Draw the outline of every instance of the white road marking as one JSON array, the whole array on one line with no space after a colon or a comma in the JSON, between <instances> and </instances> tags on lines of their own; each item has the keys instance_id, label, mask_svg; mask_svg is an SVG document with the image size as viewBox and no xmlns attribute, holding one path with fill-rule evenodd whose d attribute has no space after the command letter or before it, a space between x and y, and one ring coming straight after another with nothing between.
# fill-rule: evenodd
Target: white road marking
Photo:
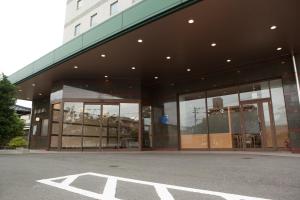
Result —
<instances>
[{"instance_id":1,"label":"white road marking","mask_svg":"<svg viewBox=\"0 0 300 200\"><path fill-rule=\"evenodd\" d=\"M108 200L113 199L115 198L116 190L117 183L117 179L114 177L109 177L107 180L107 182L105 186L103 194L104 198Z\"/></svg>"},{"instance_id":2,"label":"white road marking","mask_svg":"<svg viewBox=\"0 0 300 200\"><path fill-rule=\"evenodd\" d=\"M175 200L168 190L167 188L162 185L157 184L155 187L155 189L157 193L161 200Z\"/></svg>"},{"instance_id":3,"label":"white road marking","mask_svg":"<svg viewBox=\"0 0 300 200\"><path fill-rule=\"evenodd\" d=\"M272 200L268 199L246 196L233 194L213 191L192 188L172 185L158 183L138 180L112 176L90 172L84 173L54 178L39 180L37 182L41 183L58 188L71 192L95 199L102 200L122 200L115 197L117 188L117 181L121 181L151 186L154 187L158 195L161 200L175 200L174 198L168 190L170 189L189 192L209 195L216 196L223 198L226 200ZM69 185L78 178L82 176L88 176L86 175L99 177L104 178L108 178L104 189L103 194L97 193L82 189L71 186ZM60 179L66 179L61 183L53 182Z\"/></svg>"}]
</instances>

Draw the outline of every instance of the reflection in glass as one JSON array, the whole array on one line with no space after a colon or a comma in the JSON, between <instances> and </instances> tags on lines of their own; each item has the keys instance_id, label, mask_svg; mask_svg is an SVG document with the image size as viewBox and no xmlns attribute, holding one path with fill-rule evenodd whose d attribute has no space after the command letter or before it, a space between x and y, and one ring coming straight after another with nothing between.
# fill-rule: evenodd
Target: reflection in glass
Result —
<instances>
[{"instance_id":1,"label":"reflection in glass","mask_svg":"<svg viewBox=\"0 0 300 200\"><path fill-rule=\"evenodd\" d=\"M47 119L43 119L42 121L41 136L47 136L48 134L48 128L49 120Z\"/></svg>"},{"instance_id":2,"label":"reflection in glass","mask_svg":"<svg viewBox=\"0 0 300 200\"><path fill-rule=\"evenodd\" d=\"M55 135L59 135L59 123L52 123L52 133L50 134Z\"/></svg>"},{"instance_id":3,"label":"reflection in glass","mask_svg":"<svg viewBox=\"0 0 300 200\"><path fill-rule=\"evenodd\" d=\"M264 120L264 124L263 128L265 129L263 135L263 142L265 147L273 147L273 139L271 123L270 115L269 106L268 102L263 102L263 110Z\"/></svg>"},{"instance_id":4,"label":"reflection in glass","mask_svg":"<svg viewBox=\"0 0 300 200\"><path fill-rule=\"evenodd\" d=\"M103 127L104 128L102 131L103 134L102 137L102 147L117 148L118 144L117 142L118 140L119 117L119 105L103 105L102 128ZM103 135L106 135L105 138Z\"/></svg>"},{"instance_id":5,"label":"reflection in glass","mask_svg":"<svg viewBox=\"0 0 300 200\"><path fill-rule=\"evenodd\" d=\"M99 137L83 137L83 148L99 148L100 144L100 142Z\"/></svg>"},{"instance_id":6,"label":"reflection in glass","mask_svg":"<svg viewBox=\"0 0 300 200\"><path fill-rule=\"evenodd\" d=\"M63 136L62 139L62 148L81 148L81 144L82 138L80 137L69 137Z\"/></svg>"},{"instance_id":7,"label":"reflection in glass","mask_svg":"<svg viewBox=\"0 0 300 200\"><path fill-rule=\"evenodd\" d=\"M268 98L270 97L268 81L263 82L255 83L251 84L243 85L239 87L240 93L240 97L241 101L245 100L258 99L264 98Z\"/></svg>"},{"instance_id":8,"label":"reflection in glass","mask_svg":"<svg viewBox=\"0 0 300 200\"><path fill-rule=\"evenodd\" d=\"M261 136L262 132L261 127L262 126L261 123L259 119L259 111L258 104L244 104L243 107L243 116L245 135L245 144L246 148L258 148L262 147L262 141Z\"/></svg>"},{"instance_id":9,"label":"reflection in glass","mask_svg":"<svg viewBox=\"0 0 300 200\"><path fill-rule=\"evenodd\" d=\"M237 88L233 87L234 88L227 88L220 90L216 90L208 91L207 94L208 95L207 102L208 114L209 126L210 148L231 148L233 147L238 148L242 148L242 139L241 141L242 135L240 129L240 119L239 102Z\"/></svg>"},{"instance_id":10,"label":"reflection in glass","mask_svg":"<svg viewBox=\"0 0 300 200\"><path fill-rule=\"evenodd\" d=\"M64 102L64 122L67 123L73 123L82 124L83 116L83 103L77 103L69 102L71 103L66 102L65 104Z\"/></svg>"},{"instance_id":11,"label":"reflection in glass","mask_svg":"<svg viewBox=\"0 0 300 200\"><path fill-rule=\"evenodd\" d=\"M208 148L207 133L206 109L205 94L203 93L194 93L196 94L183 95L179 97L180 103L180 124L181 144L181 148Z\"/></svg>"},{"instance_id":12,"label":"reflection in glass","mask_svg":"<svg viewBox=\"0 0 300 200\"><path fill-rule=\"evenodd\" d=\"M286 147L288 142L288 126L287 119L284 96L283 92L282 83L280 79L272 81L270 81L271 93L272 97L272 101L274 117L276 133L277 147Z\"/></svg>"},{"instance_id":13,"label":"reflection in glass","mask_svg":"<svg viewBox=\"0 0 300 200\"><path fill-rule=\"evenodd\" d=\"M58 122L60 121L60 110L53 110L52 115L53 113L53 121Z\"/></svg>"},{"instance_id":14,"label":"reflection in glass","mask_svg":"<svg viewBox=\"0 0 300 200\"><path fill-rule=\"evenodd\" d=\"M65 103L64 104L64 115L63 117L64 121L63 125L62 148L81 148L82 146L82 134L83 126L82 128L83 120L83 103L71 102L67 102ZM66 137L68 136L74 136L72 137Z\"/></svg>"},{"instance_id":15,"label":"reflection in glass","mask_svg":"<svg viewBox=\"0 0 300 200\"><path fill-rule=\"evenodd\" d=\"M72 124L68 124L64 123L63 126L63 135L76 135L81 136L82 134L82 125Z\"/></svg>"},{"instance_id":16,"label":"reflection in glass","mask_svg":"<svg viewBox=\"0 0 300 200\"><path fill-rule=\"evenodd\" d=\"M58 148L58 136L51 136L51 142L50 147L53 148Z\"/></svg>"},{"instance_id":17,"label":"reflection in glass","mask_svg":"<svg viewBox=\"0 0 300 200\"><path fill-rule=\"evenodd\" d=\"M53 148L58 148L59 144L58 140L58 136L60 133L60 125L61 119L60 121L61 104L59 103L52 105L52 119L50 120L51 126L51 136L50 147Z\"/></svg>"},{"instance_id":18,"label":"reflection in glass","mask_svg":"<svg viewBox=\"0 0 300 200\"><path fill-rule=\"evenodd\" d=\"M139 130L139 104L133 103L121 103L120 106L120 126L119 147L122 148L138 148L139 146L139 139L138 141L139 135L138 136Z\"/></svg>"},{"instance_id":19,"label":"reflection in glass","mask_svg":"<svg viewBox=\"0 0 300 200\"><path fill-rule=\"evenodd\" d=\"M152 117L151 119L152 113L151 109L152 110L151 106L143 106L142 110L143 120L143 126L144 124L143 131L143 142L142 144L144 148L152 148L153 146L152 126Z\"/></svg>"}]
</instances>

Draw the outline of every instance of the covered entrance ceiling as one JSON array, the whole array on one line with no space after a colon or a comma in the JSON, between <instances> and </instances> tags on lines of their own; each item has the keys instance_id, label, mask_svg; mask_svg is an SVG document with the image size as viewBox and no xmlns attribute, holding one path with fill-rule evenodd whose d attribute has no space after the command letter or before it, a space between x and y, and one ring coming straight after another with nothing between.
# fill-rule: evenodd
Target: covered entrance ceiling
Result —
<instances>
[{"instance_id":1,"label":"covered entrance ceiling","mask_svg":"<svg viewBox=\"0 0 300 200\"><path fill-rule=\"evenodd\" d=\"M18 84L20 90L18 98L23 99L33 99L43 95L47 95L51 92L52 83L65 80L78 79L105 79L104 76L108 76L111 80L118 79L140 79L144 85L178 80L198 76L206 76L217 71L240 67L268 59L277 58L292 52L299 53L300 49L299 35L300 25L296 12L300 10L299 1L295 0L241 0L204 0L141 27L120 37L114 39L102 45L89 50L37 75Z\"/></svg>"}]
</instances>

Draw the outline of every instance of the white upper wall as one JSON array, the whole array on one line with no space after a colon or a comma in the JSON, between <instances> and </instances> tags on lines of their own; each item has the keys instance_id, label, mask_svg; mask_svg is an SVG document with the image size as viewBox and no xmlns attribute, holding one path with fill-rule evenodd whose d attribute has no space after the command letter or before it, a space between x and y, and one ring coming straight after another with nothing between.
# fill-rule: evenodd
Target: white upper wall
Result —
<instances>
[{"instance_id":1,"label":"white upper wall","mask_svg":"<svg viewBox=\"0 0 300 200\"><path fill-rule=\"evenodd\" d=\"M124 10L138 2L143 0L67 0L66 14L64 32L64 43L72 39L85 32L91 28L91 17L95 15L97 16L93 18L94 22L94 26L106 20L111 17L111 5L117 2L118 13ZM80 29L79 33L75 36L75 27L80 24ZM78 10L77 7L78 1L81 1L81 5Z\"/></svg>"}]
</instances>

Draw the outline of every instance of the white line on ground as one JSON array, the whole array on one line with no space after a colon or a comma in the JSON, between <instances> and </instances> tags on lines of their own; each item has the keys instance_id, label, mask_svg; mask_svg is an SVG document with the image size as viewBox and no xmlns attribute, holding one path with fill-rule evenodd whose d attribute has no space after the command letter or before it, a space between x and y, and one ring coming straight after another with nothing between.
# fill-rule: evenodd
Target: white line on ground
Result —
<instances>
[{"instance_id":1,"label":"white line on ground","mask_svg":"<svg viewBox=\"0 0 300 200\"><path fill-rule=\"evenodd\" d=\"M117 188L117 181L121 181L139 184L146 185L154 187L158 195L161 200L175 200L174 198L168 190L170 189L182 191L209 195L221 197L227 200L271 200L267 199L247 196L233 194L206 190L192 188L172 185L158 183L138 180L107 175L90 172L87 173L84 173L54 178L39 180L37 182L41 183L58 188L88 197L100 200L122 200L115 197ZM99 177L103 178L107 178L107 180L103 194L91 192L92 191L85 190L71 186L69 185L78 178L82 176L86 176L86 175ZM66 179L61 183L53 182L60 179Z\"/></svg>"}]
</instances>

